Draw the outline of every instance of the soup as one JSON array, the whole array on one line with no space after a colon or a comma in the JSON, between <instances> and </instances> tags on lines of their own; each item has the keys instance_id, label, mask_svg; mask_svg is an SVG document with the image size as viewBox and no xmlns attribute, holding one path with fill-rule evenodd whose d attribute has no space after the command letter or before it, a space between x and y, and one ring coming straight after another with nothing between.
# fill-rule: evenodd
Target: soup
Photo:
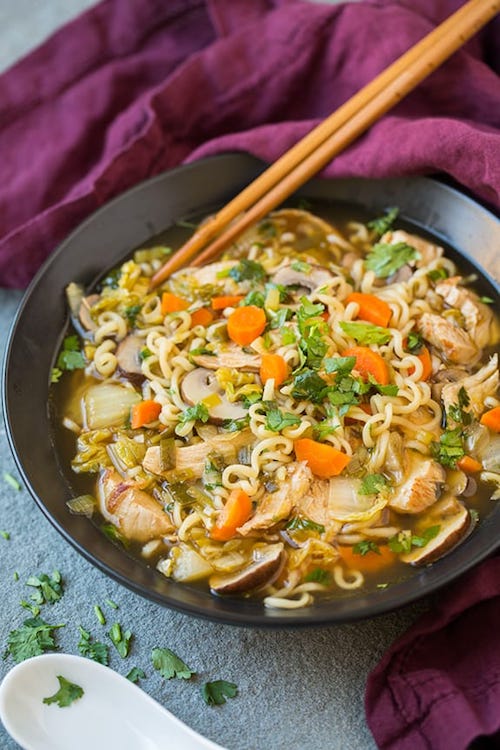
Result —
<instances>
[{"instance_id":1,"label":"soup","mask_svg":"<svg viewBox=\"0 0 500 750\"><path fill-rule=\"evenodd\" d=\"M430 565L461 543L500 493L499 323L489 299L480 297L438 245L399 226L396 208L371 221L329 221L304 209L286 208L274 212L244 235L221 259L202 267L184 268L153 291L149 283L170 250L162 245L143 249L104 278L97 292L86 296L76 283L67 289L75 332L65 339L53 372L55 412L72 455L66 457L82 494L69 503L71 510L97 518L104 531L140 559L180 584L205 586L216 596L257 596L271 608L308 607L318 596L337 596L389 585L419 566Z\"/></svg>"}]
</instances>

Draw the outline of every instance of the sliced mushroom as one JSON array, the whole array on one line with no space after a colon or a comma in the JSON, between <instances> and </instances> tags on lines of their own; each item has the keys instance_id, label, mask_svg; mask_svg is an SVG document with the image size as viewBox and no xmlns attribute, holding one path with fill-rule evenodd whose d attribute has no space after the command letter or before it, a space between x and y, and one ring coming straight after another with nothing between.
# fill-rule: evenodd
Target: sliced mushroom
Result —
<instances>
[{"instance_id":1,"label":"sliced mushroom","mask_svg":"<svg viewBox=\"0 0 500 750\"><path fill-rule=\"evenodd\" d=\"M93 294L85 297L83 287L75 282L71 282L66 288L66 296L71 315L72 323L81 336L87 336L89 331L95 330L97 326L90 313L90 308L99 300L99 295Z\"/></svg>"},{"instance_id":2,"label":"sliced mushroom","mask_svg":"<svg viewBox=\"0 0 500 750\"><path fill-rule=\"evenodd\" d=\"M261 356L254 354L248 354L239 347L228 346L213 355L193 355L192 359L194 363L209 370L215 370L224 367L243 371L256 372L259 370L261 363Z\"/></svg>"},{"instance_id":3,"label":"sliced mushroom","mask_svg":"<svg viewBox=\"0 0 500 750\"><path fill-rule=\"evenodd\" d=\"M144 377L141 365L140 353L144 346L144 340L138 336L133 334L128 334L120 343L116 351L117 362L121 373L129 380L134 383L139 384L143 381Z\"/></svg>"},{"instance_id":4,"label":"sliced mushroom","mask_svg":"<svg viewBox=\"0 0 500 750\"><path fill-rule=\"evenodd\" d=\"M272 277L272 282L285 286L293 286L305 290L306 293L311 293L319 287L327 284L335 277L326 269L321 266L313 265L308 273L294 270L290 265L286 265L277 270Z\"/></svg>"},{"instance_id":5,"label":"sliced mushroom","mask_svg":"<svg viewBox=\"0 0 500 750\"><path fill-rule=\"evenodd\" d=\"M426 546L416 548L407 553L400 555L400 559L406 563L419 566L431 563L442 557L460 542L472 529L471 517L467 509L455 498L446 496L433 506L430 512L425 515L425 526L422 524L422 530L438 524L440 528L438 534L427 542Z\"/></svg>"},{"instance_id":6,"label":"sliced mushroom","mask_svg":"<svg viewBox=\"0 0 500 750\"><path fill-rule=\"evenodd\" d=\"M244 418L248 411L238 402L230 402L221 388L214 373L206 368L198 367L188 373L183 379L180 386L182 396L187 403L193 405L203 402L207 407L210 421L216 424L220 424L227 420L236 420Z\"/></svg>"},{"instance_id":7,"label":"sliced mushroom","mask_svg":"<svg viewBox=\"0 0 500 750\"><path fill-rule=\"evenodd\" d=\"M227 575L214 575L209 578L209 584L212 592L221 595L235 595L253 591L270 583L279 575L285 558L284 543L279 543L257 547L253 553L253 562L238 572Z\"/></svg>"}]
</instances>

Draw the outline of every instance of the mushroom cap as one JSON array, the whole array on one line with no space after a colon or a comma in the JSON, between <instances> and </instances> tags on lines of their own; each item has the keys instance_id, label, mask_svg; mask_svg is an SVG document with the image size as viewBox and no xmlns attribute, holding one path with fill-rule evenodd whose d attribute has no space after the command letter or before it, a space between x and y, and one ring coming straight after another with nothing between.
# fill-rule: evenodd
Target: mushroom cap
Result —
<instances>
[{"instance_id":1,"label":"mushroom cap","mask_svg":"<svg viewBox=\"0 0 500 750\"><path fill-rule=\"evenodd\" d=\"M116 351L116 355L118 366L123 375L132 381L141 383L144 378L142 370L140 357L139 355L144 346L144 339L134 334L128 334L120 343Z\"/></svg>"},{"instance_id":2,"label":"mushroom cap","mask_svg":"<svg viewBox=\"0 0 500 750\"><path fill-rule=\"evenodd\" d=\"M466 507L455 498L447 496L436 503L426 515L429 519L429 527L433 525L441 525L438 533L433 539L429 540L425 546L413 549L409 552L399 556L403 562L418 566L426 565L435 561L442 557L460 542L472 529L471 517Z\"/></svg>"},{"instance_id":3,"label":"mushroom cap","mask_svg":"<svg viewBox=\"0 0 500 750\"><path fill-rule=\"evenodd\" d=\"M212 592L221 595L235 595L256 590L272 582L279 574L285 559L284 544L281 542L258 547L254 550L252 563L237 572L226 575L217 574L210 577L209 584Z\"/></svg>"},{"instance_id":4,"label":"mushroom cap","mask_svg":"<svg viewBox=\"0 0 500 750\"><path fill-rule=\"evenodd\" d=\"M197 367L185 375L181 383L180 388L183 399L191 405L202 402L207 406L210 421L216 424L220 424L227 420L235 420L244 418L248 413L239 402L230 402L221 388L213 371L201 367Z\"/></svg>"}]
</instances>

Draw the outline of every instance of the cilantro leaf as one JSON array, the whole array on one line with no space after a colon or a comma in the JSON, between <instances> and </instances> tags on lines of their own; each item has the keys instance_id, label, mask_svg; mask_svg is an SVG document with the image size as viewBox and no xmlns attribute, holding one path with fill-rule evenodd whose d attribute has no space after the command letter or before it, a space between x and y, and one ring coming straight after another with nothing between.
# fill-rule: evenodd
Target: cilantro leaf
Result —
<instances>
[{"instance_id":1,"label":"cilantro leaf","mask_svg":"<svg viewBox=\"0 0 500 750\"><path fill-rule=\"evenodd\" d=\"M330 374L335 372L339 374L350 374L356 363L356 357L351 357L338 357L328 358L324 360L324 367L326 372Z\"/></svg>"},{"instance_id":2,"label":"cilantro leaf","mask_svg":"<svg viewBox=\"0 0 500 750\"><path fill-rule=\"evenodd\" d=\"M53 367L51 371L50 383L55 383L59 382L60 379L62 375L62 370L56 367Z\"/></svg>"},{"instance_id":3,"label":"cilantro leaf","mask_svg":"<svg viewBox=\"0 0 500 750\"><path fill-rule=\"evenodd\" d=\"M399 210L397 207L393 207L386 210L384 215L367 222L367 227L371 229L377 240L390 229L399 214Z\"/></svg>"},{"instance_id":4,"label":"cilantro leaf","mask_svg":"<svg viewBox=\"0 0 500 750\"><path fill-rule=\"evenodd\" d=\"M189 407L180 414L178 418L179 423L183 424L190 421L195 421L197 420L203 423L207 422L209 418L209 412L207 406L201 402L193 406Z\"/></svg>"},{"instance_id":5,"label":"cilantro leaf","mask_svg":"<svg viewBox=\"0 0 500 750\"><path fill-rule=\"evenodd\" d=\"M427 275L430 280L434 282L444 279L448 278L449 275L447 270L441 267L441 268L434 269L428 272Z\"/></svg>"},{"instance_id":6,"label":"cilantro leaf","mask_svg":"<svg viewBox=\"0 0 500 750\"><path fill-rule=\"evenodd\" d=\"M53 631L64 626L64 624L52 625L46 622L39 617L34 617L24 621L21 627L10 632L8 636L6 653L10 654L17 664L30 657L40 655L48 650L54 650L56 646L53 635Z\"/></svg>"},{"instance_id":7,"label":"cilantro leaf","mask_svg":"<svg viewBox=\"0 0 500 750\"><path fill-rule=\"evenodd\" d=\"M131 326L134 326L138 315L141 309L142 305L137 303L136 305L132 305L124 309L124 315Z\"/></svg>"},{"instance_id":8,"label":"cilantro leaf","mask_svg":"<svg viewBox=\"0 0 500 750\"><path fill-rule=\"evenodd\" d=\"M117 651L122 658L126 658L129 654L132 635L130 629L123 632L120 624L116 621L112 626L108 634Z\"/></svg>"},{"instance_id":9,"label":"cilantro leaf","mask_svg":"<svg viewBox=\"0 0 500 750\"><path fill-rule=\"evenodd\" d=\"M391 332L386 328L367 323L341 321L340 326L347 335L361 344L375 344L379 345L388 343L391 337Z\"/></svg>"},{"instance_id":10,"label":"cilantro leaf","mask_svg":"<svg viewBox=\"0 0 500 750\"><path fill-rule=\"evenodd\" d=\"M26 585L33 587L37 589L36 593L31 596L32 601L39 605L46 603L52 604L59 600L63 594L62 581L59 571L54 571L51 577L44 573L38 576L30 576L26 582Z\"/></svg>"},{"instance_id":11,"label":"cilantro leaf","mask_svg":"<svg viewBox=\"0 0 500 750\"><path fill-rule=\"evenodd\" d=\"M321 534L324 533L325 529L324 525L315 522L308 518L301 516L296 516L290 519L286 525L286 528L290 530L307 530L316 531Z\"/></svg>"},{"instance_id":12,"label":"cilantro leaf","mask_svg":"<svg viewBox=\"0 0 500 750\"><path fill-rule=\"evenodd\" d=\"M447 413L447 417L463 425L469 425L472 421L472 415L466 409L470 404L470 398L462 385L458 392L458 403L450 406Z\"/></svg>"},{"instance_id":13,"label":"cilantro leaf","mask_svg":"<svg viewBox=\"0 0 500 750\"><path fill-rule=\"evenodd\" d=\"M66 707L83 696L84 692L82 688L76 684L69 681L60 675L56 675L59 682L59 690L53 695L43 699L43 703L49 705L56 702L60 707Z\"/></svg>"},{"instance_id":14,"label":"cilantro leaf","mask_svg":"<svg viewBox=\"0 0 500 750\"><path fill-rule=\"evenodd\" d=\"M328 384L313 370L305 367L300 373L295 376L293 383L292 397L298 400L309 400L314 403L320 403L326 398L328 390Z\"/></svg>"},{"instance_id":15,"label":"cilantro leaf","mask_svg":"<svg viewBox=\"0 0 500 750\"><path fill-rule=\"evenodd\" d=\"M103 665L107 666L109 662L109 654L107 645L98 641L93 641L91 634L79 625L80 636L80 640L78 644L78 649L81 655L91 659Z\"/></svg>"},{"instance_id":16,"label":"cilantro leaf","mask_svg":"<svg viewBox=\"0 0 500 750\"><path fill-rule=\"evenodd\" d=\"M398 386L394 384L390 384L384 385L374 382L373 385L380 394L388 396L393 397L398 395L399 390Z\"/></svg>"},{"instance_id":17,"label":"cilantro leaf","mask_svg":"<svg viewBox=\"0 0 500 750\"><path fill-rule=\"evenodd\" d=\"M312 266L308 263L304 261L296 260L298 261L293 261L291 264L291 268L296 271L298 272L307 274L310 273Z\"/></svg>"},{"instance_id":18,"label":"cilantro leaf","mask_svg":"<svg viewBox=\"0 0 500 750\"><path fill-rule=\"evenodd\" d=\"M359 494L368 495L372 494L376 494L388 487L388 480L384 475L380 474L372 474L364 477L364 478L359 489Z\"/></svg>"},{"instance_id":19,"label":"cilantro leaf","mask_svg":"<svg viewBox=\"0 0 500 750\"><path fill-rule=\"evenodd\" d=\"M245 258L244 258L236 265L231 268L228 274L234 281L239 282L246 280L257 281L255 282L261 281L265 278L266 272L263 266L255 261Z\"/></svg>"},{"instance_id":20,"label":"cilantro leaf","mask_svg":"<svg viewBox=\"0 0 500 750\"><path fill-rule=\"evenodd\" d=\"M188 667L185 663L168 648L153 648L151 656L153 666L161 675L166 681L173 678L184 679L189 679L196 673Z\"/></svg>"},{"instance_id":21,"label":"cilantro leaf","mask_svg":"<svg viewBox=\"0 0 500 750\"><path fill-rule=\"evenodd\" d=\"M283 412L278 408L274 402L262 402L262 408L266 415L266 428L275 432L279 432L288 427L297 425L301 423L301 420L299 416L288 412Z\"/></svg>"},{"instance_id":22,"label":"cilantro leaf","mask_svg":"<svg viewBox=\"0 0 500 750\"><path fill-rule=\"evenodd\" d=\"M422 338L421 334L415 331L411 331L408 335L406 349L409 353L414 354L419 354L424 346L423 338Z\"/></svg>"},{"instance_id":23,"label":"cilantro leaf","mask_svg":"<svg viewBox=\"0 0 500 750\"><path fill-rule=\"evenodd\" d=\"M437 536L441 528L438 524L427 528L419 535L415 535L409 530L403 530L388 540L388 547L395 553L407 553L411 551L412 547L416 547L420 548L426 546L429 541Z\"/></svg>"},{"instance_id":24,"label":"cilantro leaf","mask_svg":"<svg viewBox=\"0 0 500 750\"><path fill-rule=\"evenodd\" d=\"M304 578L304 582L314 582L319 583L324 585L328 585L331 580L331 576L329 572L321 568L317 567L308 573Z\"/></svg>"},{"instance_id":25,"label":"cilantro leaf","mask_svg":"<svg viewBox=\"0 0 500 750\"><path fill-rule=\"evenodd\" d=\"M413 247L404 242L399 242L394 244L382 243L375 244L372 249L367 255L365 261L365 267L369 270L373 270L378 278L386 278L390 276L407 263L420 257L418 251Z\"/></svg>"},{"instance_id":26,"label":"cilantro leaf","mask_svg":"<svg viewBox=\"0 0 500 750\"><path fill-rule=\"evenodd\" d=\"M14 489L18 491L22 490L22 486L20 483L13 475L8 472L4 471L6 472L3 472L3 477L4 481L8 484Z\"/></svg>"},{"instance_id":27,"label":"cilantro leaf","mask_svg":"<svg viewBox=\"0 0 500 750\"><path fill-rule=\"evenodd\" d=\"M85 357L80 350L79 338L75 335L71 335L64 338L62 349L58 357L55 368L61 371L66 370L83 369L86 365Z\"/></svg>"},{"instance_id":28,"label":"cilantro leaf","mask_svg":"<svg viewBox=\"0 0 500 750\"><path fill-rule=\"evenodd\" d=\"M238 693L238 686L234 683L223 680L208 681L203 685L201 691L204 700L207 705L221 705L225 703L227 698L234 698Z\"/></svg>"},{"instance_id":29,"label":"cilantro leaf","mask_svg":"<svg viewBox=\"0 0 500 750\"><path fill-rule=\"evenodd\" d=\"M434 458L444 466L452 468L456 468L457 461L461 459L465 454L462 429L459 427L452 430L446 430L440 437L439 442L435 442L431 443L431 452Z\"/></svg>"},{"instance_id":30,"label":"cilantro leaf","mask_svg":"<svg viewBox=\"0 0 500 750\"><path fill-rule=\"evenodd\" d=\"M145 672L141 669L137 667L133 667L126 675L126 679L136 684L140 679L144 679L146 676Z\"/></svg>"},{"instance_id":31,"label":"cilantro leaf","mask_svg":"<svg viewBox=\"0 0 500 750\"><path fill-rule=\"evenodd\" d=\"M379 546L376 542L369 540L364 540L353 545L352 549L354 554L364 556L370 552L373 552L381 556L381 552Z\"/></svg>"}]
</instances>

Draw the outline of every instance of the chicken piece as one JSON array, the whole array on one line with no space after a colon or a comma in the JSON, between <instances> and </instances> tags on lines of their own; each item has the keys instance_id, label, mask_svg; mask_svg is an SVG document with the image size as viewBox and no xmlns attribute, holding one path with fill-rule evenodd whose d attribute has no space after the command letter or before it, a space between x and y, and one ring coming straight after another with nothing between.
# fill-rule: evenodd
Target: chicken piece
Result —
<instances>
[{"instance_id":1,"label":"chicken piece","mask_svg":"<svg viewBox=\"0 0 500 750\"><path fill-rule=\"evenodd\" d=\"M441 257L443 254L443 248L423 238L406 232L402 230L385 232L380 241L389 244L406 243L417 250L420 257L416 260L415 264L418 268L427 265Z\"/></svg>"},{"instance_id":2,"label":"chicken piece","mask_svg":"<svg viewBox=\"0 0 500 750\"><path fill-rule=\"evenodd\" d=\"M418 326L419 331L425 339L443 353L450 362L458 364L465 364L470 365L478 360L480 352L468 333L449 320L441 316L429 313L425 313L421 316Z\"/></svg>"},{"instance_id":3,"label":"chicken piece","mask_svg":"<svg viewBox=\"0 0 500 750\"><path fill-rule=\"evenodd\" d=\"M307 492L298 502L296 509L299 515L307 518L325 528L325 536L326 540L331 540L340 530L342 523L338 521L332 516L331 501L330 480L313 478Z\"/></svg>"},{"instance_id":4,"label":"chicken piece","mask_svg":"<svg viewBox=\"0 0 500 750\"><path fill-rule=\"evenodd\" d=\"M408 460L408 472L405 480L395 491L389 502L389 507L398 512L412 514L419 513L427 508L437 501L440 495L441 488L446 478L446 473L443 467L432 459L427 459L416 453L411 453Z\"/></svg>"},{"instance_id":5,"label":"chicken piece","mask_svg":"<svg viewBox=\"0 0 500 750\"><path fill-rule=\"evenodd\" d=\"M287 477L280 485L279 489L273 493L266 493L259 502L255 514L237 530L242 536L246 536L257 530L268 529L280 521L288 518L293 508L309 489L312 479L312 474L308 467L301 463L293 462L287 465Z\"/></svg>"},{"instance_id":6,"label":"chicken piece","mask_svg":"<svg viewBox=\"0 0 500 750\"><path fill-rule=\"evenodd\" d=\"M279 268L272 276L272 282L286 287L291 286L297 287L299 293L304 294L309 294L319 287L324 286L331 282L335 277L329 270L318 265L311 265L310 270L306 272L294 270L290 264L286 263Z\"/></svg>"},{"instance_id":7,"label":"chicken piece","mask_svg":"<svg viewBox=\"0 0 500 750\"><path fill-rule=\"evenodd\" d=\"M453 421L449 415L450 406L459 404L459 392L463 387L471 403L465 409L475 415L478 419L484 411L484 402L487 397L496 395L500 383L498 367L498 355L494 354L490 359L488 363L475 373L467 376L455 382L449 383L443 386L441 393L441 398L443 403L443 407L448 417L448 427L453 426L449 423Z\"/></svg>"},{"instance_id":8,"label":"chicken piece","mask_svg":"<svg viewBox=\"0 0 500 750\"><path fill-rule=\"evenodd\" d=\"M219 455L229 460L236 460L236 451L252 442L252 433L248 430L217 435L210 440L175 448L175 467L177 471L189 470L192 478L200 478L203 474L207 458L212 454ZM142 465L144 469L154 474L161 476L169 473L161 470L161 451L160 446L152 446L147 449Z\"/></svg>"},{"instance_id":9,"label":"chicken piece","mask_svg":"<svg viewBox=\"0 0 500 750\"><path fill-rule=\"evenodd\" d=\"M216 286L221 284L228 285L232 292L236 284L230 277L220 276L238 264L238 261L227 260L209 264L205 266L184 268L172 275L173 282L187 280L195 283L196 285L203 286L207 285Z\"/></svg>"},{"instance_id":10,"label":"chicken piece","mask_svg":"<svg viewBox=\"0 0 500 750\"><path fill-rule=\"evenodd\" d=\"M105 470L100 477L97 486L97 496L100 510L105 519L112 523L126 539L143 543L159 538L172 532L174 528L168 516L159 504L148 494L139 488L135 483L125 481L115 470Z\"/></svg>"},{"instance_id":11,"label":"chicken piece","mask_svg":"<svg viewBox=\"0 0 500 750\"><path fill-rule=\"evenodd\" d=\"M227 346L213 356L204 354L197 355L193 355L192 359L195 364L210 370L216 370L220 368L229 368L244 371L258 372L261 364L261 355L246 354L239 346Z\"/></svg>"},{"instance_id":12,"label":"chicken piece","mask_svg":"<svg viewBox=\"0 0 500 750\"><path fill-rule=\"evenodd\" d=\"M440 295L448 305L460 311L464 320L465 328L477 346L481 348L497 343L499 335L498 327L493 312L489 306L481 302L476 294L470 290L460 285L461 277L456 275L441 282L435 288L436 293Z\"/></svg>"}]
</instances>

